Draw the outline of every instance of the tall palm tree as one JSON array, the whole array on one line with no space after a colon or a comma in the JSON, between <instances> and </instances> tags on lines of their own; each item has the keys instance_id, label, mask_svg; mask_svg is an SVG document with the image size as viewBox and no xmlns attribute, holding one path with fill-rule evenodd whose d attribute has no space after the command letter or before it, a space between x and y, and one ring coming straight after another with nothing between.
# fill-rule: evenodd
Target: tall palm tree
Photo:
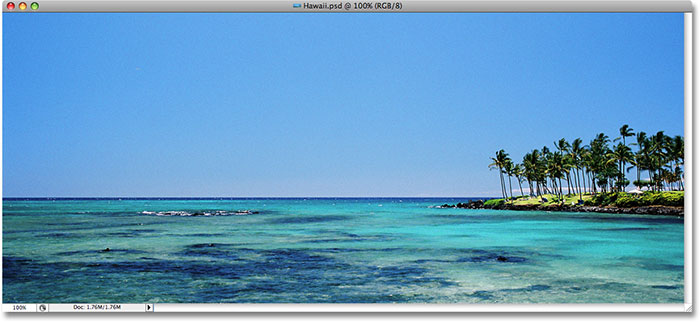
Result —
<instances>
[{"instance_id":1,"label":"tall palm tree","mask_svg":"<svg viewBox=\"0 0 700 322\"><path fill-rule=\"evenodd\" d=\"M550 150L547 146L543 146L541 150L540 158L539 162L540 172L540 180L544 193L550 193L548 186L547 179L548 179L547 170L548 165L551 154Z\"/></svg>"},{"instance_id":2,"label":"tall palm tree","mask_svg":"<svg viewBox=\"0 0 700 322\"><path fill-rule=\"evenodd\" d=\"M659 190L663 188L663 182L661 178L662 174L661 171L667 155L665 150L667 138L663 131L659 131L650 138L648 163L651 180L654 188L653 190Z\"/></svg>"},{"instance_id":3,"label":"tall palm tree","mask_svg":"<svg viewBox=\"0 0 700 322\"><path fill-rule=\"evenodd\" d=\"M570 145L565 138L562 138L558 141L554 142L555 148L561 153L563 158L562 161L562 169L567 181L567 188L568 194L571 194L571 185L569 172L571 167L569 167L570 163L566 159L565 155L569 152Z\"/></svg>"},{"instance_id":4,"label":"tall palm tree","mask_svg":"<svg viewBox=\"0 0 700 322\"><path fill-rule=\"evenodd\" d=\"M636 184L638 188L640 188L641 182L641 178L640 174L645 162L645 155L644 151L643 151L648 144L647 134L643 131L639 131L636 135L636 143L632 144L638 146L638 150L635 154L634 160L636 168L637 183Z\"/></svg>"},{"instance_id":5,"label":"tall palm tree","mask_svg":"<svg viewBox=\"0 0 700 322\"><path fill-rule=\"evenodd\" d=\"M561 202L563 199L562 181L561 180L564 176L564 162L562 154L558 151L554 151L556 152L552 152L547 160L547 165L546 172L551 180L554 193Z\"/></svg>"},{"instance_id":6,"label":"tall palm tree","mask_svg":"<svg viewBox=\"0 0 700 322\"><path fill-rule=\"evenodd\" d=\"M623 142L622 143L626 145L625 139L626 137L630 137L635 135L632 128L630 128L628 124L625 124L619 129L620 137L617 138L613 141L617 141L621 139L622 139Z\"/></svg>"},{"instance_id":7,"label":"tall palm tree","mask_svg":"<svg viewBox=\"0 0 700 322\"><path fill-rule=\"evenodd\" d=\"M590 171L592 191L595 195L597 192L597 186L599 186L607 180L606 174L605 155L610 151L608 144L610 141L608 136L603 133L599 133L590 143L590 148L587 163L588 168Z\"/></svg>"},{"instance_id":8,"label":"tall palm tree","mask_svg":"<svg viewBox=\"0 0 700 322\"><path fill-rule=\"evenodd\" d=\"M677 182L679 190L683 190L683 172L681 168L684 164L684 141L683 137L679 136L675 136L671 139L669 139L668 147L669 153L669 158L671 165L671 171L673 171L673 177L676 178L675 182Z\"/></svg>"},{"instance_id":9,"label":"tall palm tree","mask_svg":"<svg viewBox=\"0 0 700 322\"><path fill-rule=\"evenodd\" d=\"M624 124L619 130L620 136L613 141L616 141L622 139L622 144L626 146L626 137L631 137L635 135L634 130L630 128L628 124ZM624 178L624 170L626 166L626 162L622 162L621 168L621 172Z\"/></svg>"},{"instance_id":10,"label":"tall palm tree","mask_svg":"<svg viewBox=\"0 0 700 322\"><path fill-rule=\"evenodd\" d=\"M540 190L540 168L540 151L536 149L531 152L527 153L523 158L523 164L525 176L527 178L530 190L530 196L541 195ZM533 182L535 186L533 191Z\"/></svg>"},{"instance_id":11,"label":"tall palm tree","mask_svg":"<svg viewBox=\"0 0 700 322\"><path fill-rule=\"evenodd\" d=\"M579 137L572 142L569 152L575 171L575 181L576 181L575 185L578 191L579 196L579 200L582 200L582 196L581 183L582 183L579 179L579 170L582 170L583 164L583 157L585 146L582 145L582 141ZM583 187L585 191L585 180L583 180Z\"/></svg>"},{"instance_id":12,"label":"tall palm tree","mask_svg":"<svg viewBox=\"0 0 700 322\"><path fill-rule=\"evenodd\" d=\"M521 164L515 164L514 166L513 173L516 177L520 190L521 194L521 196L525 196L524 195L522 187L522 181L524 173L524 166Z\"/></svg>"},{"instance_id":13,"label":"tall palm tree","mask_svg":"<svg viewBox=\"0 0 700 322\"><path fill-rule=\"evenodd\" d=\"M625 185L624 183L626 180L624 176L624 163L633 160L633 155L630 148L623 143L618 143L613 150L607 154L608 161L606 162L609 164L616 162L619 164L619 172L615 175L617 176L616 185L618 191L622 191Z\"/></svg>"},{"instance_id":14,"label":"tall palm tree","mask_svg":"<svg viewBox=\"0 0 700 322\"><path fill-rule=\"evenodd\" d=\"M495 157L491 157L492 163L488 165L490 169L497 169L499 173L501 186L501 190L504 201L508 197L504 194L506 193L505 186L505 182L503 176L503 169L506 163L509 158L507 153L502 149L497 151Z\"/></svg>"},{"instance_id":15,"label":"tall palm tree","mask_svg":"<svg viewBox=\"0 0 700 322\"><path fill-rule=\"evenodd\" d=\"M508 177L508 181L510 197L511 201L513 199L512 184L511 179L514 173L514 164L510 158L508 158L505 164L503 169L505 173Z\"/></svg>"}]
</instances>

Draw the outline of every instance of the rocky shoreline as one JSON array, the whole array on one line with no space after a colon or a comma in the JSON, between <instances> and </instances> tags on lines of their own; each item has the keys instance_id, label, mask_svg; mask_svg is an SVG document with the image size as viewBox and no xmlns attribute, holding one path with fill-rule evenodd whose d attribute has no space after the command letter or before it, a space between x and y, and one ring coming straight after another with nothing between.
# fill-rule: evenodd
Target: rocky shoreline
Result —
<instances>
[{"instance_id":1,"label":"rocky shoreline","mask_svg":"<svg viewBox=\"0 0 700 322\"><path fill-rule=\"evenodd\" d=\"M444 204L437 208L486 209L506 210L527 211L548 211L571 212L588 212L605 213L628 214L668 215L677 216L684 216L684 207L662 206L658 205L631 207L626 208L610 206L595 206L573 205L562 205L558 204L546 205L539 205L535 204L529 205L523 205L503 204L491 206L485 204L484 200L477 200L464 203L460 203L452 205Z\"/></svg>"}]
</instances>

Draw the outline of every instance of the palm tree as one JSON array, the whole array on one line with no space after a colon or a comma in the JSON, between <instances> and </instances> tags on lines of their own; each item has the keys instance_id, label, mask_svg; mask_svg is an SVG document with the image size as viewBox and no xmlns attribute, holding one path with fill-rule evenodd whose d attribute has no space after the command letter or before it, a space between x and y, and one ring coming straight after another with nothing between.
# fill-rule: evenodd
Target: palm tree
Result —
<instances>
[{"instance_id":1,"label":"palm tree","mask_svg":"<svg viewBox=\"0 0 700 322\"><path fill-rule=\"evenodd\" d=\"M578 191L579 196L579 200L582 200L581 182L579 179L579 172L582 168L583 162L583 157L585 146L582 146L582 141L579 137L572 142L570 150L570 155L575 171L575 181L576 181L575 185ZM583 180L583 187L585 191L585 180Z\"/></svg>"},{"instance_id":2,"label":"palm tree","mask_svg":"<svg viewBox=\"0 0 700 322\"><path fill-rule=\"evenodd\" d=\"M683 181L683 172L680 167L676 167L674 170L673 177L675 179L673 180L678 182L678 187L680 191L684 190Z\"/></svg>"},{"instance_id":3,"label":"palm tree","mask_svg":"<svg viewBox=\"0 0 700 322\"><path fill-rule=\"evenodd\" d=\"M597 185L599 186L607 181L606 171L605 156L610 150L607 144L610 142L609 137L603 133L599 133L590 143L590 148L587 163L587 167L590 171L592 191L595 195L597 192Z\"/></svg>"},{"instance_id":4,"label":"palm tree","mask_svg":"<svg viewBox=\"0 0 700 322\"><path fill-rule=\"evenodd\" d=\"M680 136L676 136L669 140L668 146L669 154L669 159L671 163L671 171L673 171L673 177L676 178L675 182L677 182L679 190L683 190L683 172L681 168L684 164L684 138Z\"/></svg>"},{"instance_id":5,"label":"palm tree","mask_svg":"<svg viewBox=\"0 0 700 322\"><path fill-rule=\"evenodd\" d=\"M638 188L640 188L641 182L641 175L640 177L641 170L644 165L645 159L645 155L644 150L648 144L647 134L643 131L639 131L636 135L636 143L632 144L638 146L638 150L635 154L634 162L635 162L637 178L636 184Z\"/></svg>"},{"instance_id":6,"label":"palm tree","mask_svg":"<svg viewBox=\"0 0 700 322\"><path fill-rule=\"evenodd\" d=\"M513 198L512 185L511 178L514 173L514 164L510 158L508 158L505 164L503 169L508 176L508 181L509 187L510 197L511 201Z\"/></svg>"},{"instance_id":7,"label":"palm tree","mask_svg":"<svg viewBox=\"0 0 700 322\"><path fill-rule=\"evenodd\" d=\"M667 156L665 149L667 138L663 131L660 131L650 138L649 151L649 163L648 163L650 175L654 190L659 190L664 187L661 177L661 171L663 167L664 161Z\"/></svg>"},{"instance_id":8,"label":"palm tree","mask_svg":"<svg viewBox=\"0 0 700 322\"><path fill-rule=\"evenodd\" d=\"M523 164L525 176L527 178L530 190L530 196L541 195L540 190L540 160L540 152L536 149L531 152L526 154L523 158ZM535 184L535 190L533 190L533 181Z\"/></svg>"},{"instance_id":9,"label":"palm tree","mask_svg":"<svg viewBox=\"0 0 700 322\"><path fill-rule=\"evenodd\" d=\"M570 144L564 139L566 138L563 138L558 141L554 142L555 148L563 155L561 156L565 156L568 151L570 147ZM562 159L562 165L563 173L565 174L567 182L567 186L568 194L571 194L571 186L569 172L570 167L568 166L569 164L566 159Z\"/></svg>"},{"instance_id":10,"label":"palm tree","mask_svg":"<svg viewBox=\"0 0 700 322\"><path fill-rule=\"evenodd\" d=\"M564 175L564 162L562 154L558 151L556 151L551 153L547 159L546 168L545 173L546 171L547 176L551 179L553 192L561 202L563 199L562 181L561 180Z\"/></svg>"},{"instance_id":11,"label":"palm tree","mask_svg":"<svg viewBox=\"0 0 700 322\"><path fill-rule=\"evenodd\" d=\"M616 162L619 164L619 172L616 174L617 178L616 182L616 186L619 190L617 191L623 191L624 186L626 186L625 182L626 180L624 176L624 163L633 160L633 155L630 148L623 143L618 143L612 152L610 152L606 155L608 159L607 163L610 164Z\"/></svg>"},{"instance_id":12,"label":"palm tree","mask_svg":"<svg viewBox=\"0 0 700 322\"><path fill-rule=\"evenodd\" d=\"M509 158L507 153L502 149L497 151L495 157L491 157L492 163L488 165L490 169L497 169L499 173L501 186L502 195L504 200L506 200L505 189L505 182L503 176L503 169L506 163Z\"/></svg>"},{"instance_id":13,"label":"palm tree","mask_svg":"<svg viewBox=\"0 0 700 322\"><path fill-rule=\"evenodd\" d=\"M625 139L626 137L630 137L635 135L632 128L629 127L629 125L625 124L620 128L619 132L621 136L615 139L614 141L618 141L618 140L622 139L624 145L625 144L626 145Z\"/></svg>"},{"instance_id":14,"label":"palm tree","mask_svg":"<svg viewBox=\"0 0 700 322\"><path fill-rule=\"evenodd\" d=\"M540 159L538 163L540 171L540 180L544 193L550 193L547 183L548 176L547 173L548 162L551 157L551 152L547 146L543 146L541 150Z\"/></svg>"},{"instance_id":15,"label":"palm tree","mask_svg":"<svg viewBox=\"0 0 700 322\"><path fill-rule=\"evenodd\" d=\"M518 182L521 194L521 196L525 196L524 195L522 188L522 185L521 185L524 173L524 166L521 164L515 164L513 171L513 173L516 177L517 182Z\"/></svg>"},{"instance_id":16,"label":"palm tree","mask_svg":"<svg viewBox=\"0 0 700 322\"><path fill-rule=\"evenodd\" d=\"M654 191L683 189L684 141L682 136L667 137L662 130L651 136L640 130L636 135L626 123L620 129L620 136L613 141L622 141L611 147L609 137L603 133L599 133L585 146L579 137L570 144L563 138L554 142L554 153L546 145L540 150L535 149L524 155L521 164L514 164L503 150L497 152L489 167L498 170L501 181L502 194L505 200L509 199L508 189L511 199L515 200L512 188L512 176L516 176L521 195L523 195L522 182L527 179L530 196L554 194L558 200L564 201L563 179L566 178L568 194L578 193L579 201L583 199L583 194L614 191L622 192L629 183L626 174L636 167L636 178L635 185L640 188L648 185ZM644 170L648 170L650 181L641 181L641 175ZM636 136L636 142L626 145L626 137ZM630 147L633 145L638 147L634 153ZM508 175L508 184L505 183L505 175Z\"/></svg>"},{"instance_id":17,"label":"palm tree","mask_svg":"<svg viewBox=\"0 0 700 322\"><path fill-rule=\"evenodd\" d=\"M581 163L583 170L583 175L584 189L587 193L589 191L594 194L594 188L592 182L592 172L593 164L592 154L589 146L585 146L582 152L581 157ZM587 191L586 188L586 182L589 182Z\"/></svg>"},{"instance_id":18,"label":"palm tree","mask_svg":"<svg viewBox=\"0 0 700 322\"><path fill-rule=\"evenodd\" d=\"M620 136L613 141L619 141L617 140L622 139L623 143L621 144L626 145L626 137L630 137L635 135L632 128L630 128L628 124L624 124L619 130ZM621 168L621 172L624 178L624 170L623 170L626 166L626 162L622 162Z\"/></svg>"}]
</instances>

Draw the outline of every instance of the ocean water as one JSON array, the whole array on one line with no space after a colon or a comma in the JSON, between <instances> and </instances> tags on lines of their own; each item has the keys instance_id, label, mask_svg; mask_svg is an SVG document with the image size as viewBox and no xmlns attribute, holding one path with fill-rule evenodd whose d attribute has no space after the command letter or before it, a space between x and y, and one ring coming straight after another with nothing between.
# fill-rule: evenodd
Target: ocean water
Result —
<instances>
[{"instance_id":1,"label":"ocean water","mask_svg":"<svg viewBox=\"0 0 700 322\"><path fill-rule=\"evenodd\" d=\"M145 200L3 200L3 299L4 303L73 302L298 303L683 303L683 218L660 216L452 209L440 209L432 206L469 200L465 199L393 199L233 199Z\"/></svg>"}]
</instances>

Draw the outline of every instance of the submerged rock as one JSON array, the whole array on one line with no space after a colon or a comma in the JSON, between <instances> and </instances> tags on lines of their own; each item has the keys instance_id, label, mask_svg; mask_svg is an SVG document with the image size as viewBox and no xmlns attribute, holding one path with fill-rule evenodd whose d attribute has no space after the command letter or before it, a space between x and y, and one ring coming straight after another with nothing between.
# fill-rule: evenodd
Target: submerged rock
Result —
<instances>
[{"instance_id":1,"label":"submerged rock","mask_svg":"<svg viewBox=\"0 0 700 322\"><path fill-rule=\"evenodd\" d=\"M473 209L479 209L483 208L484 202L484 200L473 200L475 201L471 201L464 203L460 203L462 202L452 205L448 204L444 204L440 206L435 207L438 208L452 208Z\"/></svg>"}]
</instances>

